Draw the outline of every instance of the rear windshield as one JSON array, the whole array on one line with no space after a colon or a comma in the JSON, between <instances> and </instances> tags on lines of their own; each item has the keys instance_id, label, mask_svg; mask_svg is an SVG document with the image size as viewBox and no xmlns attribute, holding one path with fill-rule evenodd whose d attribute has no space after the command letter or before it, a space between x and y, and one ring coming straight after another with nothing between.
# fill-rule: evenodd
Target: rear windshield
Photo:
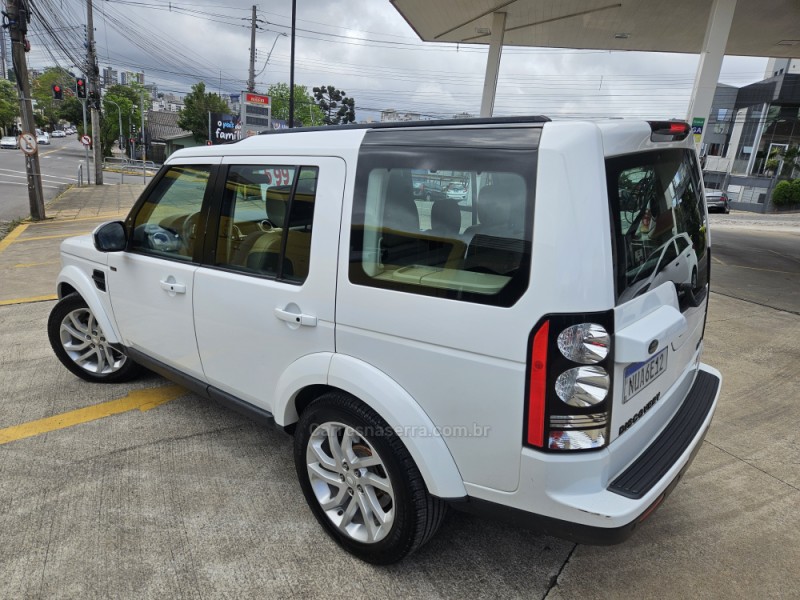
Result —
<instances>
[{"instance_id":1,"label":"rear windshield","mask_svg":"<svg viewBox=\"0 0 800 600\"><path fill-rule=\"evenodd\" d=\"M708 283L707 246L705 212L702 202L701 181L694 153L687 149L673 149L627 155L606 160L608 191L615 231L615 258L618 304L626 302L670 281L675 285L681 298L690 289L696 294L702 291Z\"/></svg>"}]
</instances>

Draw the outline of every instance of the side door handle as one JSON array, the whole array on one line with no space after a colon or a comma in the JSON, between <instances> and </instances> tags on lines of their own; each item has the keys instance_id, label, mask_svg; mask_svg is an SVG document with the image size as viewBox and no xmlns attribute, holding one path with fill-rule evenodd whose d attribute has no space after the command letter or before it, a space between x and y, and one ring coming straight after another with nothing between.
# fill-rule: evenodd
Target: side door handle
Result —
<instances>
[{"instance_id":1,"label":"side door handle","mask_svg":"<svg viewBox=\"0 0 800 600\"><path fill-rule=\"evenodd\" d=\"M275 308L274 313L277 318L290 324L296 327L302 325L302 326L315 327L317 324L317 319L315 316L292 312L279 308Z\"/></svg>"},{"instance_id":2,"label":"side door handle","mask_svg":"<svg viewBox=\"0 0 800 600\"><path fill-rule=\"evenodd\" d=\"M171 277L166 280L161 280L160 283L162 289L173 294L186 294L186 285L178 283L173 280L175 279Z\"/></svg>"}]
</instances>

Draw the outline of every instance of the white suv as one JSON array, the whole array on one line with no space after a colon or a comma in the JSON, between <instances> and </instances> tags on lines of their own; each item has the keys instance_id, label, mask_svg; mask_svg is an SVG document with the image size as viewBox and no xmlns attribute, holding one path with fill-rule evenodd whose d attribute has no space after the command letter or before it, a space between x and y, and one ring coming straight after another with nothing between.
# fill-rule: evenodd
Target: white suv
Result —
<instances>
[{"instance_id":1,"label":"white suv","mask_svg":"<svg viewBox=\"0 0 800 600\"><path fill-rule=\"evenodd\" d=\"M687 124L676 122L552 122L544 118L433 122L275 132L223 146L190 148L173 154L123 222L106 223L90 235L64 241L57 303L47 325L53 349L67 368L87 381L116 382L133 377L141 364L207 397L294 433L297 475L312 512L332 537L351 553L376 564L397 561L432 537L448 507L501 516L578 542L613 543L625 539L671 492L701 444L719 398L720 374L700 362L707 307L710 254L701 176ZM467 191L466 202L443 196L431 202L413 192L419 180L445 189L454 183ZM665 251L686 254L683 267L670 270Z\"/></svg>"}]
</instances>

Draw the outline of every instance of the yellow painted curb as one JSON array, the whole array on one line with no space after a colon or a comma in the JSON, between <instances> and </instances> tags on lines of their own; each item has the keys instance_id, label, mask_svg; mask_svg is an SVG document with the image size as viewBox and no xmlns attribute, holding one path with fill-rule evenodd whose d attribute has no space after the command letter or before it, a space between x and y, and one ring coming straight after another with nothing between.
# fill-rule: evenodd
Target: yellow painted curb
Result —
<instances>
[{"instance_id":1,"label":"yellow painted curb","mask_svg":"<svg viewBox=\"0 0 800 600\"><path fill-rule=\"evenodd\" d=\"M46 296L41 296L22 298L13 299L7 300L0 300L0 306L23 304L31 303L54 300L58 299L57 295L44 295Z\"/></svg>"},{"instance_id":2,"label":"yellow painted curb","mask_svg":"<svg viewBox=\"0 0 800 600\"><path fill-rule=\"evenodd\" d=\"M4 238L0 243L0 252L2 252L18 238L28 227L30 223L23 223L19 225Z\"/></svg>"}]
</instances>

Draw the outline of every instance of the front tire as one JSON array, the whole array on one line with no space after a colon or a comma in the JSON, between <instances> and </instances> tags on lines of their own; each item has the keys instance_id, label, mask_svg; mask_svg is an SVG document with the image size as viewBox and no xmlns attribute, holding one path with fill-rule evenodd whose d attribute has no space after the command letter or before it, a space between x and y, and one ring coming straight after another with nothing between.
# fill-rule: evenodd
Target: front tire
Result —
<instances>
[{"instance_id":1,"label":"front tire","mask_svg":"<svg viewBox=\"0 0 800 600\"><path fill-rule=\"evenodd\" d=\"M89 382L117 383L130 380L139 375L140 367L120 350L110 345L90 308L79 294L74 293L66 296L57 303L51 312L48 321L48 337L55 354L66 368L79 377Z\"/></svg>"},{"instance_id":2,"label":"front tire","mask_svg":"<svg viewBox=\"0 0 800 600\"><path fill-rule=\"evenodd\" d=\"M316 518L329 535L347 551L365 561L375 564L390 564L400 560L420 547L432 537L442 522L446 507L445 503L429 494L419 471L402 441L381 417L357 399L343 392L330 392L315 400L302 414L295 433L294 457L298 477L305 497Z\"/></svg>"}]
</instances>

